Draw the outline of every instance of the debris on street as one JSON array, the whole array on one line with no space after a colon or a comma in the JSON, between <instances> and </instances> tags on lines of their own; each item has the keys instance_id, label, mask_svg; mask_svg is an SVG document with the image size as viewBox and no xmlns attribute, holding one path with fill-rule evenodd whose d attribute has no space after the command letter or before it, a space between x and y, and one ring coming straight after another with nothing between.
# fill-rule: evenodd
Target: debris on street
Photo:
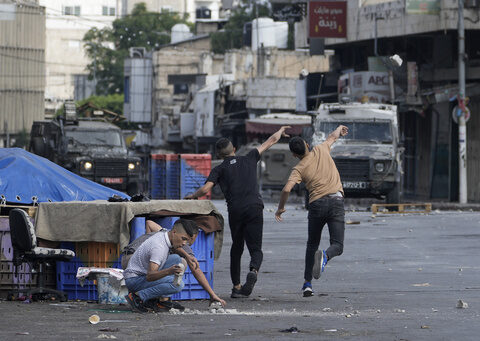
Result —
<instances>
[{"instance_id":1,"label":"debris on street","mask_svg":"<svg viewBox=\"0 0 480 341\"><path fill-rule=\"evenodd\" d=\"M456 306L459 309L464 309L468 308L468 303L460 299L459 299Z\"/></svg>"}]
</instances>

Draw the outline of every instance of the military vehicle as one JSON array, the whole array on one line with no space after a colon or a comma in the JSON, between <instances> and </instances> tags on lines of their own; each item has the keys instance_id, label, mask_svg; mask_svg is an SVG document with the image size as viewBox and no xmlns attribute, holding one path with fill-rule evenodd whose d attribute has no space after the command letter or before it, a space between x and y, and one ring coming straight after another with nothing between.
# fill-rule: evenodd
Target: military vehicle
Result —
<instances>
[{"instance_id":1,"label":"military vehicle","mask_svg":"<svg viewBox=\"0 0 480 341\"><path fill-rule=\"evenodd\" d=\"M74 173L101 184L133 195L143 190L142 169L141 158L130 156L128 151L120 128L113 124L99 120L75 118L71 120L64 117L58 117L57 119L46 121L35 121L32 127L29 151L46 158Z\"/></svg>"},{"instance_id":2,"label":"military vehicle","mask_svg":"<svg viewBox=\"0 0 480 341\"><path fill-rule=\"evenodd\" d=\"M339 171L346 196L353 197L369 197L386 198L387 203L400 203L400 182L402 170L401 157L403 150L399 145L399 138L396 106L392 105L367 103L350 103L344 104L334 103L322 104L314 115L311 129L304 132L307 141L312 147L324 141L328 135L341 124L347 126L350 134L341 138L332 146L331 154Z\"/></svg>"}]
</instances>

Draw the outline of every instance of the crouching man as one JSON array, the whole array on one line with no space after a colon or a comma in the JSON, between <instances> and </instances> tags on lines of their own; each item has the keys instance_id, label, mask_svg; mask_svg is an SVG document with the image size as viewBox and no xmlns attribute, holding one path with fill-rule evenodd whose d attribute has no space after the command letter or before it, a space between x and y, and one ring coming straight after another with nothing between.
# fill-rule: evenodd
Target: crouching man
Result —
<instances>
[{"instance_id":1,"label":"crouching man","mask_svg":"<svg viewBox=\"0 0 480 341\"><path fill-rule=\"evenodd\" d=\"M199 233L194 222L182 219L179 219L170 231L160 231L142 243L132 256L124 273L125 282L130 293L125 297L135 311L140 312L144 312L148 311L147 307L154 307L159 300L160 305L172 295L181 291L184 286L182 279L186 263L184 259L177 254L170 254L170 249L177 249L186 245L189 240ZM183 268L179 265L183 263ZM180 281L176 281L176 276Z\"/></svg>"}]
</instances>

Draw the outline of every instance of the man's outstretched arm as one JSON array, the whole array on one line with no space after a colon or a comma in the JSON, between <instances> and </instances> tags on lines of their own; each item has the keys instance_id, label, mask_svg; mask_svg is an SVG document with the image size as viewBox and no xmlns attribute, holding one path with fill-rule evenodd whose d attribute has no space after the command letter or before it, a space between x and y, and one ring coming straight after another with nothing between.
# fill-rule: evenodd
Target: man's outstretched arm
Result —
<instances>
[{"instance_id":1,"label":"man's outstretched arm","mask_svg":"<svg viewBox=\"0 0 480 341\"><path fill-rule=\"evenodd\" d=\"M259 154L261 154L272 146L279 141L281 137L288 137L290 136L285 133L285 130L291 128L290 126L282 126L279 130L268 138L261 146L257 147Z\"/></svg>"},{"instance_id":2,"label":"man's outstretched arm","mask_svg":"<svg viewBox=\"0 0 480 341\"><path fill-rule=\"evenodd\" d=\"M325 142L326 143L327 143L330 148L337 140L339 138L342 136L346 136L348 133L348 129L347 127L343 125L339 125L327 138Z\"/></svg>"},{"instance_id":3,"label":"man's outstretched arm","mask_svg":"<svg viewBox=\"0 0 480 341\"><path fill-rule=\"evenodd\" d=\"M213 187L214 187L214 183L209 181L208 181L194 193L186 196L185 197L184 199L196 199L205 195L210 192Z\"/></svg>"}]
</instances>

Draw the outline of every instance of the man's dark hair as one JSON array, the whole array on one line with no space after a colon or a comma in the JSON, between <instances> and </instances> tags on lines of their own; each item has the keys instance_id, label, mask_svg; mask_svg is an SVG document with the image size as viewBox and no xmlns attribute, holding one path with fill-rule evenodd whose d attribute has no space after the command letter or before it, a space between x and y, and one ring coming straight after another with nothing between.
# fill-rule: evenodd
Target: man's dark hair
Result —
<instances>
[{"instance_id":1,"label":"man's dark hair","mask_svg":"<svg viewBox=\"0 0 480 341\"><path fill-rule=\"evenodd\" d=\"M301 137L296 136L296 137L291 138L289 142L289 148L291 152L297 155L302 156L304 155L306 151L306 147L305 142Z\"/></svg>"},{"instance_id":2,"label":"man's dark hair","mask_svg":"<svg viewBox=\"0 0 480 341\"><path fill-rule=\"evenodd\" d=\"M233 152L233 145L232 145L230 140L226 138L221 138L216 142L215 147L217 156L221 158L224 158L229 155Z\"/></svg>"},{"instance_id":3,"label":"man's dark hair","mask_svg":"<svg viewBox=\"0 0 480 341\"><path fill-rule=\"evenodd\" d=\"M179 229L181 230L182 228L189 237L193 237L194 235L198 234L198 226L194 221L186 219L179 219L174 223L173 228L175 229Z\"/></svg>"}]
</instances>

